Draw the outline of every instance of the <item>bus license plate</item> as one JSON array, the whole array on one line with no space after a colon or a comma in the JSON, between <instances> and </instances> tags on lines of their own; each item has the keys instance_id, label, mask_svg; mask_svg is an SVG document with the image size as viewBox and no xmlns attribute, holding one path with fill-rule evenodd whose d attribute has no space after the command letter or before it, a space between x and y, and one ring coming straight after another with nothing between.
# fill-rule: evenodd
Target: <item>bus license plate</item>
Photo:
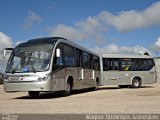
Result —
<instances>
[{"instance_id":1,"label":"bus license plate","mask_svg":"<svg viewBox=\"0 0 160 120\"><path fill-rule=\"evenodd\" d=\"M21 79L18 77L12 77L8 80L13 81L19 81Z\"/></svg>"}]
</instances>

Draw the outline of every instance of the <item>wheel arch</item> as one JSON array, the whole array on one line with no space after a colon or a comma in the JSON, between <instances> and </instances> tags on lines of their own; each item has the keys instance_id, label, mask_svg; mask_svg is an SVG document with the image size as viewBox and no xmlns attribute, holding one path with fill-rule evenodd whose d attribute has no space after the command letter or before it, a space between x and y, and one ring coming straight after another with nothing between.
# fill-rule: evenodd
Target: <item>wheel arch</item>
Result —
<instances>
[{"instance_id":1,"label":"wheel arch","mask_svg":"<svg viewBox=\"0 0 160 120\"><path fill-rule=\"evenodd\" d=\"M68 81L69 82L70 82L73 89L73 87L74 77L72 75L68 75L66 78L66 85Z\"/></svg>"}]
</instances>

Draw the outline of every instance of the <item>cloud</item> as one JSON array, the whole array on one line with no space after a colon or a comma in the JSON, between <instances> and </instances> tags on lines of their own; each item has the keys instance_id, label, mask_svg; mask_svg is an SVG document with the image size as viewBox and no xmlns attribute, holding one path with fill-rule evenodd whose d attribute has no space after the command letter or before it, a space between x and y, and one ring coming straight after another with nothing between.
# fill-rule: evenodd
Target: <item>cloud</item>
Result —
<instances>
[{"instance_id":1,"label":"cloud","mask_svg":"<svg viewBox=\"0 0 160 120\"><path fill-rule=\"evenodd\" d=\"M151 51L155 53L157 55L159 55L160 53L160 37L158 37L154 44L150 46Z\"/></svg>"},{"instance_id":2,"label":"cloud","mask_svg":"<svg viewBox=\"0 0 160 120\"><path fill-rule=\"evenodd\" d=\"M25 24L24 23L23 28L24 30L28 30L28 29L32 28L33 24L34 24L41 21L42 19L39 15L32 11L28 11L28 13Z\"/></svg>"},{"instance_id":3,"label":"cloud","mask_svg":"<svg viewBox=\"0 0 160 120\"><path fill-rule=\"evenodd\" d=\"M2 49L9 47L13 47L13 43L11 37L7 36L5 33L1 32L0 33L0 50L4 50Z\"/></svg>"},{"instance_id":4,"label":"cloud","mask_svg":"<svg viewBox=\"0 0 160 120\"><path fill-rule=\"evenodd\" d=\"M145 52L149 52L147 53L152 54L152 52L146 48L142 46L138 45L132 47L124 46L119 46L115 44L110 44L108 45L103 48L95 47L94 49L90 49L96 52L102 54L108 53L112 54L110 53L115 54L144 54Z\"/></svg>"},{"instance_id":5,"label":"cloud","mask_svg":"<svg viewBox=\"0 0 160 120\"><path fill-rule=\"evenodd\" d=\"M136 29L138 29L155 25L160 25L160 16L159 12L160 8L160 2L156 2L142 11L131 10L129 11L122 11L117 14L119 15L115 15L107 11L103 11L98 14L99 15L94 16L90 16L83 20L75 22L74 24L70 26L65 24L60 24L54 27L51 27L49 30L49 34L52 36L59 36L67 38L73 41L80 40L89 40L91 39L95 41L99 44L105 44L102 42L106 41L105 35L104 34L108 31L109 31L111 27L113 27L117 29L118 31L123 32L130 31Z\"/></svg>"},{"instance_id":6,"label":"cloud","mask_svg":"<svg viewBox=\"0 0 160 120\"><path fill-rule=\"evenodd\" d=\"M160 8L160 2L158 2L151 5L151 6L147 8L143 11L137 11L133 10L127 11L122 11L117 14L119 15L114 15L111 13L106 11L102 12L101 12L100 16L101 18L105 23L110 25L114 27L119 31L121 32L128 31L132 30L146 27L154 25L160 25L160 16L159 12Z\"/></svg>"},{"instance_id":7,"label":"cloud","mask_svg":"<svg viewBox=\"0 0 160 120\"><path fill-rule=\"evenodd\" d=\"M12 38L5 34L6 33L0 32L0 74L1 72L4 73L4 70L8 60L9 56L9 54L7 54L6 58L3 58L3 49L6 48L13 47L13 43Z\"/></svg>"},{"instance_id":8,"label":"cloud","mask_svg":"<svg viewBox=\"0 0 160 120\"><path fill-rule=\"evenodd\" d=\"M160 48L160 37L158 37L156 43L155 41L155 46L159 48Z\"/></svg>"},{"instance_id":9,"label":"cloud","mask_svg":"<svg viewBox=\"0 0 160 120\"><path fill-rule=\"evenodd\" d=\"M53 36L57 36L64 37L70 39L74 41L75 40L80 40L85 38L85 35L80 32L82 31L80 31L75 28L68 26L67 26L63 24L61 25L59 25L53 29L50 29L50 34Z\"/></svg>"},{"instance_id":10,"label":"cloud","mask_svg":"<svg viewBox=\"0 0 160 120\"><path fill-rule=\"evenodd\" d=\"M104 36L102 35L106 30L106 29L96 16L95 17L93 16L94 17L89 16L88 18L82 21L80 21L76 22L73 26L68 26L64 24L61 24L55 27L49 29L49 32L51 36L59 36L64 37L73 41L82 40L91 39L97 41L102 41L104 40Z\"/></svg>"}]
</instances>

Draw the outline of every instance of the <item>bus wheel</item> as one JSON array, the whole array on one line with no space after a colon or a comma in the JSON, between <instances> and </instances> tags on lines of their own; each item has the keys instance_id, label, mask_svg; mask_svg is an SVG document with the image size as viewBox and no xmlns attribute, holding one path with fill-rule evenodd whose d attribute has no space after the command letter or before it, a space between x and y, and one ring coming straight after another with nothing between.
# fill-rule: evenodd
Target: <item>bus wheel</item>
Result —
<instances>
[{"instance_id":1,"label":"bus wheel","mask_svg":"<svg viewBox=\"0 0 160 120\"><path fill-rule=\"evenodd\" d=\"M64 96L67 96L71 95L72 91L72 85L70 81L67 82L66 90L64 92Z\"/></svg>"},{"instance_id":2,"label":"bus wheel","mask_svg":"<svg viewBox=\"0 0 160 120\"><path fill-rule=\"evenodd\" d=\"M32 97L38 97L38 96L40 92L38 91L28 91L29 95Z\"/></svg>"},{"instance_id":3,"label":"bus wheel","mask_svg":"<svg viewBox=\"0 0 160 120\"><path fill-rule=\"evenodd\" d=\"M130 87L134 88L138 88L141 87L141 80L137 78L134 78L132 81L132 86Z\"/></svg>"}]
</instances>

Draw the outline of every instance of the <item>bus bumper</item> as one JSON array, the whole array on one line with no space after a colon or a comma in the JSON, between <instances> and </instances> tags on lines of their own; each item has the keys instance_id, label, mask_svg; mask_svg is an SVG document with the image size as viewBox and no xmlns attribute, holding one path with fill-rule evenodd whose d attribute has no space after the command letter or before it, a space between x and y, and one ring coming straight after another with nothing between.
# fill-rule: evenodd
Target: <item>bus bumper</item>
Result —
<instances>
[{"instance_id":1,"label":"bus bumper","mask_svg":"<svg viewBox=\"0 0 160 120\"><path fill-rule=\"evenodd\" d=\"M23 82L16 83L12 83L4 82L4 91L8 92L12 92L27 91L43 91L41 92L46 91L50 91L50 86L51 86L50 82L42 81L44 82L29 82L25 83L27 82L21 83Z\"/></svg>"}]
</instances>

